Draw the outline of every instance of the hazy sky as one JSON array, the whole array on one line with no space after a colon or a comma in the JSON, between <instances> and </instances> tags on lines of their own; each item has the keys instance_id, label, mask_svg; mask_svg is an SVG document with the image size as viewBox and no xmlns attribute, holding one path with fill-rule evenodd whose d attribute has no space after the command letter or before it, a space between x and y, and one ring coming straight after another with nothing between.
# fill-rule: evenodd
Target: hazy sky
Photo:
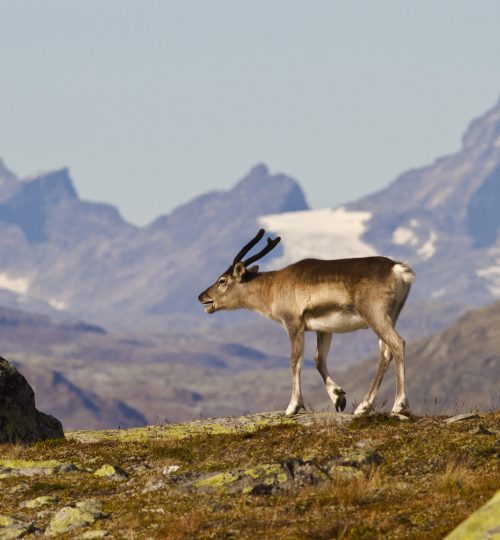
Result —
<instances>
[{"instance_id":1,"label":"hazy sky","mask_svg":"<svg viewBox=\"0 0 500 540\"><path fill-rule=\"evenodd\" d=\"M126 218L141 225L204 191L229 187L258 162L266 162L272 170L288 173L300 181L312 207L333 206L382 187L404 170L429 163L439 156L456 151L467 122L492 106L500 96L500 1L480 0L357 1L229 0L136 0L0 0L0 157L20 176L68 165L81 197L117 204Z\"/></svg>"}]
</instances>

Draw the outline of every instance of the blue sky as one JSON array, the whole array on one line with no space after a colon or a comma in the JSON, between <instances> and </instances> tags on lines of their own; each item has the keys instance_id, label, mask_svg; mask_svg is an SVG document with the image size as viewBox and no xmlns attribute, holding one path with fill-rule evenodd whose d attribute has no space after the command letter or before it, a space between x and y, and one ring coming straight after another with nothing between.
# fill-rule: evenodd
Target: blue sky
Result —
<instances>
[{"instance_id":1,"label":"blue sky","mask_svg":"<svg viewBox=\"0 0 500 540\"><path fill-rule=\"evenodd\" d=\"M105 0L0 0L0 157L20 176L68 165L81 197L114 203L131 222L143 224L206 190L228 188L258 162L266 162L272 170L288 173L300 181L312 207L334 206L385 186L401 171L429 163L439 156L457 151L468 121L491 107L500 97L500 1L421 0L417 2L385 0L374 1L214 0Z\"/></svg>"}]
</instances>

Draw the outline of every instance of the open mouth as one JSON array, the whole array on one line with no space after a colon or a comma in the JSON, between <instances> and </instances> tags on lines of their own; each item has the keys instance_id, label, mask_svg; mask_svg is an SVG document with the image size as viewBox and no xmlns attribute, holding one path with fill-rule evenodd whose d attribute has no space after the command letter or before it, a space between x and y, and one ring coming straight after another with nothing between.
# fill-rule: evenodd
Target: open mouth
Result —
<instances>
[{"instance_id":1,"label":"open mouth","mask_svg":"<svg viewBox=\"0 0 500 540\"><path fill-rule=\"evenodd\" d=\"M209 299L202 302L204 309L205 312L209 314L214 313L215 309L215 303L213 300Z\"/></svg>"}]
</instances>

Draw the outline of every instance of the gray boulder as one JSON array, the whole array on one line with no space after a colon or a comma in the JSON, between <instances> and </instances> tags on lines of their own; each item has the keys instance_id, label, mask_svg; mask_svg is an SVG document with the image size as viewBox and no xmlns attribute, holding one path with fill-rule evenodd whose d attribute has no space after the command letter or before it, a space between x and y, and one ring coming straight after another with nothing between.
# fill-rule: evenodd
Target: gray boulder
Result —
<instances>
[{"instance_id":1,"label":"gray boulder","mask_svg":"<svg viewBox=\"0 0 500 540\"><path fill-rule=\"evenodd\" d=\"M65 437L61 422L52 416L36 410L33 390L23 375L5 359L0 356L0 443L21 443L28 444L42 440Z\"/></svg>"}]
</instances>

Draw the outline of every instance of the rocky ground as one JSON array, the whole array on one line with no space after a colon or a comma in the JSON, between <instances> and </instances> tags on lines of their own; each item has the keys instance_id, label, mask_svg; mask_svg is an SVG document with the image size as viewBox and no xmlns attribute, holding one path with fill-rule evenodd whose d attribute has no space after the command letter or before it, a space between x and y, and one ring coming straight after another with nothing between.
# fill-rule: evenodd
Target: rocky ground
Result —
<instances>
[{"instance_id":1,"label":"rocky ground","mask_svg":"<svg viewBox=\"0 0 500 540\"><path fill-rule=\"evenodd\" d=\"M408 420L381 415L362 418L326 413L303 413L289 420L277 412L114 431L80 431L66 433L66 439L54 439L27 446L8 444L0 445L0 539L42 536L65 538L285 538L340 538L347 539L398 538L442 538L493 496L500 485L500 412L467 416L448 423L444 417L413 417Z\"/></svg>"}]
</instances>

